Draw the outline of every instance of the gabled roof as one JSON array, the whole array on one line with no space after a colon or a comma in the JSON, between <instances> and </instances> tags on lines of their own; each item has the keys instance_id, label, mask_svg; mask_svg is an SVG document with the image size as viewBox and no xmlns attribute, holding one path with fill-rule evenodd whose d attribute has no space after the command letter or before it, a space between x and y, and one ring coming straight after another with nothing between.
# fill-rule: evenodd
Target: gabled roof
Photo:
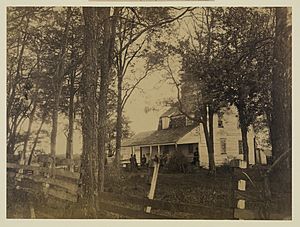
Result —
<instances>
[{"instance_id":1,"label":"gabled roof","mask_svg":"<svg viewBox=\"0 0 300 227\"><path fill-rule=\"evenodd\" d=\"M192 126L182 127L152 131L143 132L139 133L131 138L124 141L122 145L123 147L136 146L140 146L144 145L145 146L149 145L166 144L174 144L181 138L197 126L193 125Z\"/></svg>"},{"instance_id":2,"label":"gabled roof","mask_svg":"<svg viewBox=\"0 0 300 227\"><path fill-rule=\"evenodd\" d=\"M161 117L166 117L175 116L182 115L182 114L177 107L172 107L169 109L160 116Z\"/></svg>"}]
</instances>

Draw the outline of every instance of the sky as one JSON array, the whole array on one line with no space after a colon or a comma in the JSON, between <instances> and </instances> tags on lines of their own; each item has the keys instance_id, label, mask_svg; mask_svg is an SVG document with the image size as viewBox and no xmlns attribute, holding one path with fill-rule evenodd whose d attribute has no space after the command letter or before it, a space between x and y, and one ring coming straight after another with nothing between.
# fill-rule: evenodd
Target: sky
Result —
<instances>
[{"instance_id":1,"label":"sky","mask_svg":"<svg viewBox=\"0 0 300 227\"><path fill-rule=\"evenodd\" d=\"M125 107L125 116L127 116L131 122L130 125L132 131L136 133L144 131L155 130L158 126L158 121L161 114L169 108L158 103L169 98L174 98L177 96L177 92L174 87L170 84L168 82L163 76L164 72L160 71L156 71L144 79L140 84L139 88L133 93ZM154 107L155 111L146 112L144 109L148 107Z\"/></svg>"}]
</instances>

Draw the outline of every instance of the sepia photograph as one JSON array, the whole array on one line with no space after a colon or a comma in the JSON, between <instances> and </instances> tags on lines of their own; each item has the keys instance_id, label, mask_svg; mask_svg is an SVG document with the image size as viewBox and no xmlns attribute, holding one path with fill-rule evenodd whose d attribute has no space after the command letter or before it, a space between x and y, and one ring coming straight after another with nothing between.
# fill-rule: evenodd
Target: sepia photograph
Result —
<instances>
[{"instance_id":1,"label":"sepia photograph","mask_svg":"<svg viewBox=\"0 0 300 227\"><path fill-rule=\"evenodd\" d=\"M6 182L6 219L124 219L237 220L293 220L293 191L292 170L293 166L292 141L292 7L185 6L39 6L6 6L6 64L6 92L4 96L6 113L6 128L5 168Z\"/></svg>"}]
</instances>

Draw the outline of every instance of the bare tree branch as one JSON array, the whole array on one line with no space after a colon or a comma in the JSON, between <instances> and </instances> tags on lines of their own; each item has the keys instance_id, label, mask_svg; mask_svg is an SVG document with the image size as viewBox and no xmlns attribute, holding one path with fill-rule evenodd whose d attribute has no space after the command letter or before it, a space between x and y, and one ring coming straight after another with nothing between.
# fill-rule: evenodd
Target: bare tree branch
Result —
<instances>
[{"instance_id":1,"label":"bare tree branch","mask_svg":"<svg viewBox=\"0 0 300 227\"><path fill-rule=\"evenodd\" d=\"M194 9L192 8L187 8L186 10L177 16L173 18L162 21L155 24L150 25L146 27L139 32L127 43L126 44L121 51L125 50L126 48L139 38L147 31L156 27L162 26L166 24L171 23L175 21L183 16L188 12Z\"/></svg>"}]
</instances>

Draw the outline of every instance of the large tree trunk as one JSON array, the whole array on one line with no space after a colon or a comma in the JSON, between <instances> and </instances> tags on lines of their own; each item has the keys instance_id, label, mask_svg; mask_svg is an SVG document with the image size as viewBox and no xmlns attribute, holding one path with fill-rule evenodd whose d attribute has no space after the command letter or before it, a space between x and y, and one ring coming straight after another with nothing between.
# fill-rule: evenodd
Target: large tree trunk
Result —
<instances>
[{"instance_id":1,"label":"large tree trunk","mask_svg":"<svg viewBox=\"0 0 300 227\"><path fill-rule=\"evenodd\" d=\"M275 60L275 64L273 76L272 81L272 99L273 103L272 122L273 127L272 138L272 146L273 156L275 159L287 150L291 150L292 138L292 102L292 98L291 94L292 90L291 83L292 79L291 58L292 54L291 43L291 9L283 8L276 8L276 20L275 43L274 54Z\"/></svg>"},{"instance_id":2,"label":"large tree trunk","mask_svg":"<svg viewBox=\"0 0 300 227\"><path fill-rule=\"evenodd\" d=\"M116 150L114 163L116 168L119 168L120 164L120 155L121 149L122 131L122 110L123 112L122 105L122 84L123 78L120 76L118 76L118 88L117 107L117 111L116 130Z\"/></svg>"},{"instance_id":3,"label":"large tree trunk","mask_svg":"<svg viewBox=\"0 0 300 227\"><path fill-rule=\"evenodd\" d=\"M82 83L82 99L83 103L82 118L83 146L83 151L81 159L81 177L83 205L86 217L95 218L96 216L96 200L95 196L97 183L95 174L96 170L97 138L97 102L96 98L97 82L98 73L97 68L97 19L96 8L84 7L83 10L83 15L85 24L84 29L84 39L85 57L83 66Z\"/></svg>"},{"instance_id":4,"label":"large tree trunk","mask_svg":"<svg viewBox=\"0 0 300 227\"><path fill-rule=\"evenodd\" d=\"M215 175L216 171L214 155L214 133L213 120L214 112L211 106L209 106L208 114L209 130L209 147L210 147L208 151L209 157L209 168L212 174Z\"/></svg>"},{"instance_id":5,"label":"large tree trunk","mask_svg":"<svg viewBox=\"0 0 300 227\"><path fill-rule=\"evenodd\" d=\"M211 174L214 175L215 175L216 171L214 155L214 150L213 131L213 113L211 109L209 109L208 120L207 117L207 109L205 108L203 108L202 113L203 111L202 117L203 115L203 120L201 121L204 131L205 139L208 153L209 169Z\"/></svg>"},{"instance_id":6,"label":"large tree trunk","mask_svg":"<svg viewBox=\"0 0 300 227\"><path fill-rule=\"evenodd\" d=\"M68 119L69 123L68 128L67 145L66 154L66 158L69 162L69 170L72 171L73 171L73 166L72 162L73 158L73 143L74 125L74 102L75 90L74 86L75 80L75 75L76 71L75 69L70 77L70 81L69 90L70 95L69 108Z\"/></svg>"},{"instance_id":7,"label":"large tree trunk","mask_svg":"<svg viewBox=\"0 0 300 227\"><path fill-rule=\"evenodd\" d=\"M286 182L286 186L291 187L291 176L292 132L292 42L291 8L276 8L276 17L275 40L274 54L275 62L272 79L272 100L273 104L272 117L272 136L271 140L272 144L273 159L276 160L282 154L287 151L289 151L290 157L288 161L281 164L279 170L275 172L278 174L277 181Z\"/></svg>"},{"instance_id":8,"label":"large tree trunk","mask_svg":"<svg viewBox=\"0 0 300 227\"><path fill-rule=\"evenodd\" d=\"M237 105L236 105L238 110L239 116L239 120L242 137L243 153L243 158L247 163L247 167L249 164L249 153L248 140L247 136L248 130L249 125L246 120L247 116L246 115L246 110L245 112L246 107L243 101L244 97L245 96L241 95L242 98L241 99Z\"/></svg>"},{"instance_id":9,"label":"large tree trunk","mask_svg":"<svg viewBox=\"0 0 300 227\"><path fill-rule=\"evenodd\" d=\"M241 130L242 138L243 154L243 158L245 162L246 160L247 164L248 166L249 164L249 152L248 139L247 135L248 131L248 127L242 124L241 125Z\"/></svg>"},{"instance_id":10,"label":"large tree trunk","mask_svg":"<svg viewBox=\"0 0 300 227\"><path fill-rule=\"evenodd\" d=\"M103 25L103 48L102 57L100 60L100 68L101 72L100 83L99 108L98 117L98 165L99 163L98 172L98 192L102 192L104 189L104 172L106 153L106 149L107 125L107 97L110 79L110 76L113 59L113 54L115 41L116 25L116 21L119 9L117 8L114 9L114 15L112 19L110 19L110 14L111 8L104 7L102 8L98 8L98 15L101 17Z\"/></svg>"},{"instance_id":11,"label":"large tree trunk","mask_svg":"<svg viewBox=\"0 0 300 227\"><path fill-rule=\"evenodd\" d=\"M209 165L209 169L212 174L214 174L216 169L215 167L214 154L214 150L212 145L211 140L208 129L208 127L207 123L202 123L204 131L205 138L208 154Z\"/></svg>"},{"instance_id":12,"label":"large tree trunk","mask_svg":"<svg viewBox=\"0 0 300 227\"><path fill-rule=\"evenodd\" d=\"M55 165L56 147L57 136L58 120L58 116L59 104L61 92L56 92L55 97L54 106L52 112L52 127L50 139L50 152L52 160L52 167L56 166Z\"/></svg>"}]
</instances>

